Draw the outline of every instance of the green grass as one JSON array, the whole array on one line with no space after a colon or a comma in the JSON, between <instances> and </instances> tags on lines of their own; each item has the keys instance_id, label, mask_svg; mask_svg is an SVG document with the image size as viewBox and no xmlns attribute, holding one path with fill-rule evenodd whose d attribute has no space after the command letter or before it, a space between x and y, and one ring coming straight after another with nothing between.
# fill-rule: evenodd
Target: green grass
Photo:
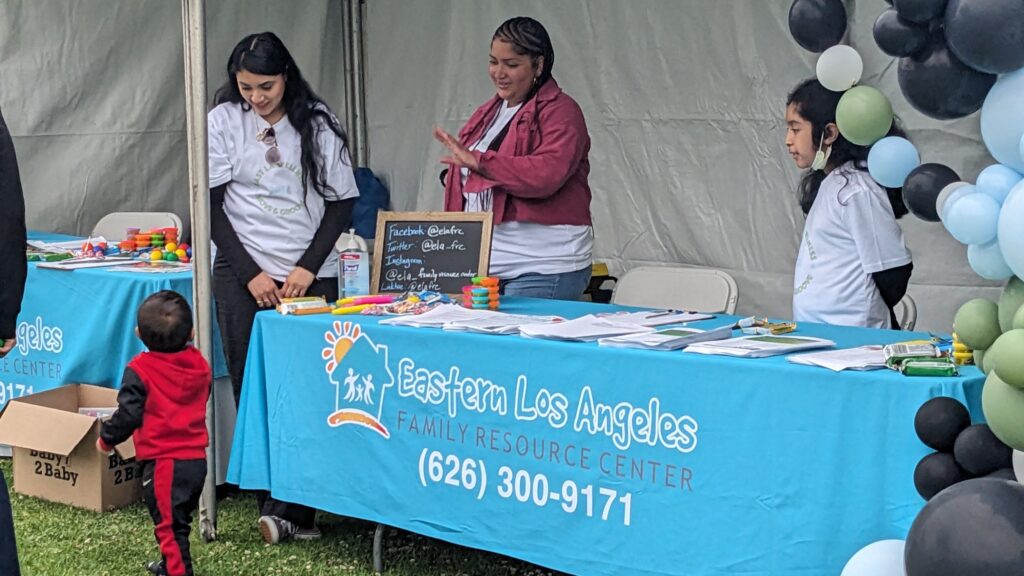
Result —
<instances>
[{"instance_id":1,"label":"green grass","mask_svg":"<svg viewBox=\"0 0 1024 576\"><path fill-rule=\"evenodd\" d=\"M11 497L22 573L27 576L114 576L147 574L143 568L145 561L160 558L148 513L141 503L118 511L99 514L12 493ZM273 575L373 575L371 548L375 525L368 522L323 514L318 518L325 537L318 541L289 543L272 547L263 543L256 528L256 506L254 497L242 495L218 502L218 539L204 544L193 523L192 550L196 574L204 576ZM503 556L458 546L390 528L385 531L384 550L385 574L393 576L554 576L555 572ZM0 466L9 483L11 478L11 460L3 459Z\"/></svg>"}]
</instances>

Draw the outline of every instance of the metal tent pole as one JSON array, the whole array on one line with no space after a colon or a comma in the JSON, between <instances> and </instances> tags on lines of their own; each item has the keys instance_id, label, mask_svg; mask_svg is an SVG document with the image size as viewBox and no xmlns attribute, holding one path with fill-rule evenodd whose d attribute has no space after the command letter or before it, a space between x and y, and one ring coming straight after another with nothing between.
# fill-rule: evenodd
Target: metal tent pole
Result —
<instances>
[{"instance_id":1,"label":"metal tent pole","mask_svg":"<svg viewBox=\"0 0 1024 576\"><path fill-rule=\"evenodd\" d=\"M186 113L193 262L193 284L196 345L208 362L213 365L210 245L207 124L206 119L206 88L205 0L182 0L182 12L186 93ZM212 386L207 408L207 427L210 441L207 450L207 475L199 507L200 533L206 542L216 539L216 493L215 400Z\"/></svg>"},{"instance_id":2,"label":"metal tent pole","mask_svg":"<svg viewBox=\"0 0 1024 576\"><path fill-rule=\"evenodd\" d=\"M363 0L349 0L350 14L351 37L350 41L352 70L352 98L351 106L356 124L350 129L355 141L353 164L357 167L365 167L369 165L368 155L367 128L365 115L364 68L364 61L363 38L364 34L363 15Z\"/></svg>"}]
</instances>

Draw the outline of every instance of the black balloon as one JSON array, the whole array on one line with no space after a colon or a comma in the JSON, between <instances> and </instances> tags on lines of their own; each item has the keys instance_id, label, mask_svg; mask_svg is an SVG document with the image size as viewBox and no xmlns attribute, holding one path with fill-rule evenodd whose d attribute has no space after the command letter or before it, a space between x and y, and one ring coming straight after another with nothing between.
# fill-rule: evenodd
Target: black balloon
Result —
<instances>
[{"instance_id":1,"label":"black balloon","mask_svg":"<svg viewBox=\"0 0 1024 576\"><path fill-rule=\"evenodd\" d=\"M986 478L990 478L1017 481L1015 473L1012 468L1001 468L984 476Z\"/></svg>"},{"instance_id":2,"label":"black balloon","mask_svg":"<svg viewBox=\"0 0 1024 576\"><path fill-rule=\"evenodd\" d=\"M898 79L902 93L913 107L924 114L936 119L945 120L966 116L980 109L990 89L997 79L996 75L979 72L961 62L949 49L941 30L936 30L931 35L925 47L913 56L901 58L899 62Z\"/></svg>"},{"instance_id":3,"label":"black balloon","mask_svg":"<svg viewBox=\"0 0 1024 576\"><path fill-rule=\"evenodd\" d=\"M970 477L957 463L951 453L937 452L925 456L917 465L914 472L914 486L924 500L929 500L943 490Z\"/></svg>"},{"instance_id":4,"label":"black balloon","mask_svg":"<svg viewBox=\"0 0 1024 576\"><path fill-rule=\"evenodd\" d=\"M983 476L1002 468L1012 467L1012 449L996 437L987 424L977 424L967 428L960 433L956 440L953 453L958 464L966 471L975 476Z\"/></svg>"},{"instance_id":5,"label":"black balloon","mask_svg":"<svg viewBox=\"0 0 1024 576\"><path fill-rule=\"evenodd\" d=\"M965 64L979 71L998 74L1012 72L1024 66L1024 3L1020 0L950 0L945 15L945 31L949 47Z\"/></svg>"},{"instance_id":6,"label":"black balloon","mask_svg":"<svg viewBox=\"0 0 1024 576\"><path fill-rule=\"evenodd\" d=\"M895 0L892 4L899 12L900 16L909 21L919 23L926 23L939 18L943 14L948 0Z\"/></svg>"},{"instance_id":7,"label":"black balloon","mask_svg":"<svg viewBox=\"0 0 1024 576\"><path fill-rule=\"evenodd\" d=\"M845 7L842 0L794 0L789 12L789 25L792 36L802 47L812 52L822 52L828 48L841 42L847 27L847 16Z\"/></svg>"},{"instance_id":8,"label":"black balloon","mask_svg":"<svg viewBox=\"0 0 1024 576\"><path fill-rule=\"evenodd\" d=\"M876 43L883 52L894 57L902 57L914 55L928 44L929 30L927 25L916 24L900 18L896 10L888 9L879 16L874 25L873 33Z\"/></svg>"},{"instance_id":9,"label":"black balloon","mask_svg":"<svg viewBox=\"0 0 1024 576\"><path fill-rule=\"evenodd\" d=\"M971 425L971 414L959 401L947 396L937 396L921 405L914 417L914 430L925 446L940 452L952 452L956 439L964 429Z\"/></svg>"},{"instance_id":10,"label":"black balloon","mask_svg":"<svg viewBox=\"0 0 1024 576\"><path fill-rule=\"evenodd\" d=\"M1024 485L1006 480L984 478L969 480L956 485L939 494L926 504L913 523L906 540L904 557L907 576L1020 576L1024 571Z\"/></svg>"},{"instance_id":11,"label":"black balloon","mask_svg":"<svg viewBox=\"0 0 1024 576\"><path fill-rule=\"evenodd\" d=\"M904 202L911 213L925 221L936 222L940 220L936 208L936 199L943 188L949 184L960 181L960 177L950 168L944 165L935 163L923 164L912 170L904 182L902 190Z\"/></svg>"}]
</instances>

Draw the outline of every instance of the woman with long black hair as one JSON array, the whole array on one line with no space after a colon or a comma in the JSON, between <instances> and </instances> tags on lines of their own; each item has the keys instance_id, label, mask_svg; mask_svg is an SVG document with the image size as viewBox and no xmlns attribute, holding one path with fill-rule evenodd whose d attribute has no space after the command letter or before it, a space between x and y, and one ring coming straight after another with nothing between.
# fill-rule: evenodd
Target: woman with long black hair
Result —
<instances>
[{"instance_id":1,"label":"woman with long black hair","mask_svg":"<svg viewBox=\"0 0 1024 576\"><path fill-rule=\"evenodd\" d=\"M256 312L277 305L281 298L317 295L332 301L338 298L336 240L350 224L354 198L358 196L345 135L338 120L303 78L289 51L275 34L267 32L246 36L235 46L228 61L226 82L217 92L208 118L211 203L211 235L218 250L213 269L213 288L223 345L237 405L240 395L251 330ZM315 509L261 497L260 531L268 544L289 538L316 538L321 534L315 526Z\"/></svg>"}]
</instances>

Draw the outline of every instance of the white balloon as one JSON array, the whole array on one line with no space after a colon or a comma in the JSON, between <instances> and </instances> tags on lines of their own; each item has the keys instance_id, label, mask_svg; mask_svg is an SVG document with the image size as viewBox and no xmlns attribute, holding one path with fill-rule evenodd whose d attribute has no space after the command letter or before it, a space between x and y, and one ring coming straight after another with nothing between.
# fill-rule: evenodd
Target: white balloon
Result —
<instances>
[{"instance_id":1,"label":"white balloon","mask_svg":"<svg viewBox=\"0 0 1024 576\"><path fill-rule=\"evenodd\" d=\"M940 220L944 218L943 211L948 199L950 198L953 192L965 186L971 186L968 182L959 181L957 182L953 182L942 189L936 199L936 213L940 216Z\"/></svg>"},{"instance_id":2,"label":"white balloon","mask_svg":"<svg viewBox=\"0 0 1024 576\"><path fill-rule=\"evenodd\" d=\"M1012 457L1013 468L1016 478L1020 483L1024 484L1024 452L1014 449Z\"/></svg>"},{"instance_id":3,"label":"white balloon","mask_svg":"<svg viewBox=\"0 0 1024 576\"><path fill-rule=\"evenodd\" d=\"M905 540L881 540L864 547L851 557L842 571L841 576L906 576L904 561Z\"/></svg>"},{"instance_id":4,"label":"white balloon","mask_svg":"<svg viewBox=\"0 0 1024 576\"><path fill-rule=\"evenodd\" d=\"M846 45L837 45L828 49L819 57L816 67L817 78L824 87L835 92L843 92L855 86L861 79L863 72L863 60L855 49Z\"/></svg>"}]
</instances>

